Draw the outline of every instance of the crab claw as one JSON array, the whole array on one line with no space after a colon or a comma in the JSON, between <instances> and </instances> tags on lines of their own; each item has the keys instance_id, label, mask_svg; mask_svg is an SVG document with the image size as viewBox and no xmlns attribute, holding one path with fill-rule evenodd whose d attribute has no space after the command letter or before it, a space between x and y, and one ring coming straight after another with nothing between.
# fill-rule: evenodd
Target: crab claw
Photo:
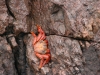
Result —
<instances>
[{"instance_id":1,"label":"crab claw","mask_svg":"<svg viewBox=\"0 0 100 75\"><path fill-rule=\"evenodd\" d=\"M36 25L38 29L42 27L41 26L37 25Z\"/></svg>"},{"instance_id":2,"label":"crab claw","mask_svg":"<svg viewBox=\"0 0 100 75\"><path fill-rule=\"evenodd\" d=\"M30 34L34 33L32 32L31 30Z\"/></svg>"},{"instance_id":3,"label":"crab claw","mask_svg":"<svg viewBox=\"0 0 100 75\"><path fill-rule=\"evenodd\" d=\"M29 32L33 35L32 36L36 37L36 36L34 32Z\"/></svg>"},{"instance_id":4,"label":"crab claw","mask_svg":"<svg viewBox=\"0 0 100 75\"><path fill-rule=\"evenodd\" d=\"M41 27L42 26L37 25L38 32L39 32L43 34L44 32Z\"/></svg>"}]
</instances>

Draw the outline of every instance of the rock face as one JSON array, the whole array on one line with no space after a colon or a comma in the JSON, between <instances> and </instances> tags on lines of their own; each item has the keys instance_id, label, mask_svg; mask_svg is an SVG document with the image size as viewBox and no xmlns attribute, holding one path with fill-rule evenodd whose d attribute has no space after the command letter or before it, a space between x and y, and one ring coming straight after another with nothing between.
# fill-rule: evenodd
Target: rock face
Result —
<instances>
[{"instance_id":1,"label":"rock face","mask_svg":"<svg viewBox=\"0 0 100 75\"><path fill-rule=\"evenodd\" d=\"M5 0L1 0L0 3L0 34L3 34L5 31L6 26L8 26L8 17L6 4Z\"/></svg>"},{"instance_id":2,"label":"rock face","mask_svg":"<svg viewBox=\"0 0 100 75\"><path fill-rule=\"evenodd\" d=\"M0 54L0 75L100 75L100 24L100 0L1 0L0 3ZM32 36L29 32L34 31L37 35L37 31L36 24L40 25L45 32L49 44L49 48L51 52L51 61L40 70L39 71L38 67L40 60L35 56L33 47L32 46L32 42L34 38Z\"/></svg>"},{"instance_id":3,"label":"rock face","mask_svg":"<svg viewBox=\"0 0 100 75\"><path fill-rule=\"evenodd\" d=\"M14 60L14 56L12 52L11 46L7 43L7 41L5 37L0 37L0 75L9 75L7 74L12 75L18 75L16 69L15 70Z\"/></svg>"},{"instance_id":4,"label":"rock face","mask_svg":"<svg viewBox=\"0 0 100 75\"><path fill-rule=\"evenodd\" d=\"M21 32L28 32L27 18L27 16L29 13L24 1L25 0L10 0L8 3L10 11L13 13L13 17L15 20L14 19L13 23L15 27L15 33L17 33L17 34Z\"/></svg>"}]
</instances>

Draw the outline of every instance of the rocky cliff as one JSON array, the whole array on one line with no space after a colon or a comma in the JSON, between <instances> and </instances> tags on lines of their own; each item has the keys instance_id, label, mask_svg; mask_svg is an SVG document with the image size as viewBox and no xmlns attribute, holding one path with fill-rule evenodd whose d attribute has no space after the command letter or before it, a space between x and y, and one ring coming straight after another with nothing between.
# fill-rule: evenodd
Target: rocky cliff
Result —
<instances>
[{"instance_id":1,"label":"rocky cliff","mask_svg":"<svg viewBox=\"0 0 100 75\"><path fill-rule=\"evenodd\" d=\"M0 75L100 75L100 0L0 0ZM34 31L37 35L37 31L36 24L40 25L45 32L49 43L49 48L51 52L51 61L46 65L39 70L38 67L39 63L39 59L35 56L33 46L32 48L32 43L33 39L34 39L30 33L32 31Z\"/></svg>"}]
</instances>

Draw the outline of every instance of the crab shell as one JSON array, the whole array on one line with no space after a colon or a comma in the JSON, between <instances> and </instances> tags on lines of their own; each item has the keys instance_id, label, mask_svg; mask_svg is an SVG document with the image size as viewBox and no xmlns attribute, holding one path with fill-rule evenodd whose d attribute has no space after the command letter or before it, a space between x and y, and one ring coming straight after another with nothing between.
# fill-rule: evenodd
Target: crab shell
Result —
<instances>
[{"instance_id":1,"label":"crab shell","mask_svg":"<svg viewBox=\"0 0 100 75\"><path fill-rule=\"evenodd\" d=\"M41 54L45 54L47 50L47 43L45 41L41 40L37 42L34 46L34 51L40 53Z\"/></svg>"}]
</instances>

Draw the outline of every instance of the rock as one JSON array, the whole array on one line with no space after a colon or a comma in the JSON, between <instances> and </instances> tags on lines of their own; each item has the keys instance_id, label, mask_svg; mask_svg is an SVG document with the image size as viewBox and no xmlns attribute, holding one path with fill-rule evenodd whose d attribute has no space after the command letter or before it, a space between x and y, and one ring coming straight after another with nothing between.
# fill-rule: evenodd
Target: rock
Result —
<instances>
[{"instance_id":1,"label":"rock","mask_svg":"<svg viewBox=\"0 0 100 75\"><path fill-rule=\"evenodd\" d=\"M2 35L5 31L6 26L10 24L7 23L10 23L14 25L14 30L16 35L20 33L21 32L27 33L31 31L37 32L36 28L36 24L37 24L41 25L43 29L44 29L47 34L52 34L66 36L70 36L76 38L80 38L80 39L84 38L86 40L91 40L95 38L96 38L95 35L96 34L98 35L100 25L99 24L99 13L100 15L99 5L100 1L90 1L90 3L87 1L86 0L82 1L77 0L73 1L69 1L65 0L61 1L62 0L53 0L49 1L47 0L41 1L37 1L15 0L11 0L7 1L1 1L1 8L3 5L4 9L2 11L6 12L4 13L2 13L1 11L2 16L1 14L1 26L3 30L1 32ZM7 10L9 11L10 15L8 15ZM3 20L4 23L2 23ZM97 5L99 6L96 6ZM3 15L4 14L4 17ZM3 25L4 24L4 27Z\"/></svg>"},{"instance_id":2,"label":"rock","mask_svg":"<svg viewBox=\"0 0 100 75\"><path fill-rule=\"evenodd\" d=\"M28 26L29 27L27 23L27 19L28 21L27 16L29 13L28 9L24 1L25 0L10 0L9 2L9 6L10 10L13 14L15 19L13 22L15 29L15 33L18 34L21 32L28 32L28 28L29 30ZM15 8L16 8L16 9L15 10Z\"/></svg>"},{"instance_id":3,"label":"rock","mask_svg":"<svg viewBox=\"0 0 100 75\"><path fill-rule=\"evenodd\" d=\"M85 51L84 49L83 55L85 58L85 62L84 67L85 65L85 71L87 75L91 75L89 74L94 75L98 75L96 74L100 72L97 72L100 70L100 66L99 68L100 62L99 64L100 60L98 57L100 54L99 55L100 51L99 49L98 51L99 47L98 49L95 45L93 47L92 43ZM100 44L96 44L99 45L100 45Z\"/></svg>"},{"instance_id":4,"label":"rock","mask_svg":"<svg viewBox=\"0 0 100 75\"><path fill-rule=\"evenodd\" d=\"M55 74L59 74L58 75L65 73L63 74L70 73L68 74L73 73L73 75L75 70L76 72L78 68L77 69L73 69L73 71L72 71L69 69L67 68L73 67L77 65L79 67L80 66L83 70L82 65L83 65L82 62L82 52L79 44L78 41L69 39L70 38L65 38L60 36L52 35L51 36L47 36L47 38L49 42L49 46L51 53L52 57L51 58L51 62L47 65L46 65L41 69L41 73L44 74L46 74L51 73L55 75ZM27 47L27 57L29 64L33 69L34 72L34 70L39 71L38 69L39 63L39 61L37 57L35 56L34 51L32 46L32 42L29 42L33 40L33 36L31 36L29 35L26 45ZM80 71L80 68L79 69Z\"/></svg>"},{"instance_id":5,"label":"rock","mask_svg":"<svg viewBox=\"0 0 100 75\"><path fill-rule=\"evenodd\" d=\"M31 35L28 35L28 37L24 39L26 44L26 52L27 60L29 63L29 64L33 69L38 70L38 67L39 61L35 55L33 51L33 47L32 44L33 38L32 40L33 37L30 38ZM30 43L30 41L31 41L31 42Z\"/></svg>"},{"instance_id":6,"label":"rock","mask_svg":"<svg viewBox=\"0 0 100 75\"><path fill-rule=\"evenodd\" d=\"M99 66L100 60L100 0L1 0L0 3L0 50L0 75L29 75L100 75L100 70ZM30 35L30 31L34 31L34 33L38 34L36 26L37 24L40 25L45 32L48 40L49 42L49 48L51 51L51 62L50 62L39 70L38 68L40 60L35 56L33 47L32 46L32 42L34 38Z\"/></svg>"},{"instance_id":7,"label":"rock","mask_svg":"<svg viewBox=\"0 0 100 75\"><path fill-rule=\"evenodd\" d=\"M18 45L14 36L12 35L14 34L12 34L8 35L7 39L8 38L10 43L13 48L17 46L18 46Z\"/></svg>"},{"instance_id":8,"label":"rock","mask_svg":"<svg viewBox=\"0 0 100 75\"><path fill-rule=\"evenodd\" d=\"M5 37L0 37L0 75L8 75L6 74L11 75L18 75L16 69L15 70L14 60L14 56L12 52L11 46L7 43L7 41Z\"/></svg>"},{"instance_id":9,"label":"rock","mask_svg":"<svg viewBox=\"0 0 100 75\"><path fill-rule=\"evenodd\" d=\"M96 74L99 69L100 69L99 67L94 67L99 65L99 59L97 59L97 55L100 55L98 50L97 54L94 50L97 46L98 47L95 43L94 45L96 45L95 48L92 47L94 46L91 46L92 44L86 41L84 44L86 46L82 46L84 47L83 53L81 50L80 43L76 40L72 40L72 39L60 36L54 35L47 36L48 42L49 42L49 46L51 53L52 57L51 58L51 62L50 62L46 65L40 70L41 72L41 74L39 74L39 68L38 70L39 62L39 61L37 57L35 56L34 51L32 46L32 42L29 41L32 41L34 38L30 35L28 35L26 44L27 48L27 57L29 64L33 70L38 71L35 73L39 75L44 74L48 74L53 75L51 74L56 75L56 74L61 75L67 75L65 74L69 75L72 74L79 75ZM85 65L89 65L85 67L86 68L82 67ZM93 62L95 60L98 62Z\"/></svg>"},{"instance_id":10,"label":"rock","mask_svg":"<svg viewBox=\"0 0 100 75\"><path fill-rule=\"evenodd\" d=\"M66 29L68 26L70 29L69 33L71 33L73 37L78 38L83 38L88 39L88 40L93 38L94 37L92 25L94 24L94 17L96 16L92 16L89 14L93 11L87 11L86 7L90 6L92 8L87 8L89 9L92 10L90 9L98 11L96 8L93 8L94 7L86 1L84 2L88 3L88 6L83 6L83 2L81 1L75 0L77 1L66 1L68 0L63 1L59 1L57 2L56 0L52 0L52 2L58 4L58 5L62 5L62 9L65 11L65 15L64 13L65 17L67 15L66 19L67 17L68 19L66 20L70 20L67 22L70 22L70 25L66 25ZM90 2L94 4L96 4L94 6L96 6L97 3L95 2Z\"/></svg>"},{"instance_id":11,"label":"rock","mask_svg":"<svg viewBox=\"0 0 100 75\"><path fill-rule=\"evenodd\" d=\"M43 67L41 70L41 71L43 74L47 74L48 73L50 69L47 67Z\"/></svg>"},{"instance_id":12,"label":"rock","mask_svg":"<svg viewBox=\"0 0 100 75\"><path fill-rule=\"evenodd\" d=\"M32 10L34 11L32 11L34 19L34 23L37 24L41 25L45 31L45 32L49 34L49 33L52 34L68 36L71 36L75 38L83 38L87 40L90 40L94 38L95 37L94 33L97 33L99 25L100 24L97 24L99 20L98 21L96 20L100 18L97 17L97 14L100 14L99 9L98 7L98 10L96 6L99 2L100 4L100 1L90 1L90 3L87 1L78 1L80 0L71 1L63 0L65 1L57 0L51 0L51 2L46 0L42 1L33 1ZM36 28L34 25L31 30L37 29ZM46 6L45 4L46 2ZM40 15L41 13L41 17ZM41 6L43 7L40 7Z\"/></svg>"},{"instance_id":13,"label":"rock","mask_svg":"<svg viewBox=\"0 0 100 75\"><path fill-rule=\"evenodd\" d=\"M99 42L100 42L100 28L97 33L96 33L94 37L94 41Z\"/></svg>"},{"instance_id":14,"label":"rock","mask_svg":"<svg viewBox=\"0 0 100 75\"><path fill-rule=\"evenodd\" d=\"M5 31L6 26L8 26L9 20L7 12L7 8L6 5L5 0L1 0L0 3L0 34L3 34Z\"/></svg>"}]
</instances>

